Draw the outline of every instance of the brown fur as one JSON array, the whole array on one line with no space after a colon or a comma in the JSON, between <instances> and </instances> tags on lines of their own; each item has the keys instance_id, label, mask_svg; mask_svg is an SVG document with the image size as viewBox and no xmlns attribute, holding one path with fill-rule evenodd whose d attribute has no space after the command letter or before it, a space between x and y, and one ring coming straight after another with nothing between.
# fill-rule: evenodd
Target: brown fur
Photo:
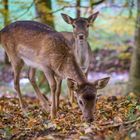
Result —
<instances>
[{"instance_id":1,"label":"brown fur","mask_svg":"<svg viewBox=\"0 0 140 140\"><path fill-rule=\"evenodd\" d=\"M91 25L96 18L98 14L98 12L96 12L88 18L79 17L74 19L69 16L65 14L62 14L62 16L65 21L66 22L72 26L73 26L73 32L61 32L61 33L71 44L72 49L75 55L77 61L80 67L85 75L88 76L89 67L90 63L91 54L92 52L89 44L87 40L87 38L89 34L89 25ZM71 80L69 80L67 81L69 96L70 94L70 100L72 104L74 101L74 92L73 92L71 87L72 83Z\"/></svg>"},{"instance_id":2,"label":"brown fur","mask_svg":"<svg viewBox=\"0 0 140 140\"><path fill-rule=\"evenodd\" d=\"M2 29L0 33L1 39L1 43L7 53L12 65L14 72L15 80L14 78L15 88L19 96L21 106L24 108L23 102L21 96L21 92L19 86L19 78L20 72L25 62L26 64L30 66L29 77L30 80L40 100L43 107L45 108L46 104L35 82L34 76L35 74L35 69L33 68L38 68L44 72L50 85L53 98L53 102L55 101L54 94L55 91L59 92L60 90L60 86L57 90L56 87L57 81L60 83L61 79L67 78L71 78L79 84L84 83L86 80L76 61L74 56L67 42L62 35L55 31L53 29L46 25L31 21L19 21L9 25ZM52 116L54 117L55 115L55 111L53 111L54 107L52 107ZM53 76L57 77L59 78L53 78L55 77ZM59 79L59 80L55 80L55 79ZM53 103L54 105L55 106L55 103Z\"/></svg>"},{"instance_id":3,"label":"brown fur","mask_svg":"<svg viewBox=\"0 0 140 140\"><path fill-rule=\"evenodd\" d=\"M36 68L44 72L50 86L52 99L51 106L51 118L54 118L56 115L56 110L59 103L59 99L61 84L62 79L67 78L72 79L76 83L77 87L80 87L77 93L77 98L78 104L80 100L86 102L86 107L80 107L86 120L91 121L93 116L92 112L95 107L95 99L91 100L85 100L83 95L93 94L96 98L96 86L99 83L100 88L105 82L104 86L108 82L108 78L104 80L104 79L97 81L95 85L89 84L84 75L78 64L69 44L62 35L54 30L48 26L37 22L31 21L18 21L7 26L3 29L0 32L1 43L7 53L12 65L14 73L14 87L18 95L20 104L22 109L25 110L26 107L24 106L21 94L19 82L20 74L22 68L25 62L29 67L29 79L40 101L42 107L45 112L48 106L46 101L40 91L35 81L35 74ZM86 85L83 87L80 85ZM86 90L84 90L86 86Z\"/></svg>"}]
</instances>

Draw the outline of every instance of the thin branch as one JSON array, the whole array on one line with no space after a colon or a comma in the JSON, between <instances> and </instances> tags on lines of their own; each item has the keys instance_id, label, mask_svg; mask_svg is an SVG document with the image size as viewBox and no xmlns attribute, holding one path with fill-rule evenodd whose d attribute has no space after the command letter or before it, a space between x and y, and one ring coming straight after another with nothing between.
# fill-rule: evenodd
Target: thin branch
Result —
<instances>
[{"instance_id":1,"label":"thin branch","mask_svg":"<svg viewBox=\"0 0 140 140\"><path fill-rule=\"evenodd\" d=\"M106 0L99 0L101 1L91 3L91 6L96 6L104 2Z\"/></svg>"},{"instance_id":2,"label":"thin branch","mask_svg":"<svg viewBox=\"0 0 140 140\"><path fill-rule=\"evenodd\" d=\"M54 11L48 13L46 14L55 13L65 9L66 8L76 8L78 6L64 6ZM87 6L80 6L80 8L90 8Z\"/></svg>"},{"instance_id":3,"label":"thin branch","mask_svg":"<svg viewBox=\"0 0 140 140\"><path fill-rule=\"evenodd\" d=\"M110 125L105 126L103 129L113 128L114 127L118 127L124 125L126 125L134 123L138 121L140 121L140 117L137 118L137 119L125 122L121 123L118 123ZM103 123L102 125L104 125Z\"/></svg>"},{"instance_id":4,"label":"thin branch","mask_svg":"<svg viewBox=\"0 0 140 140\"><path fill-rule=\"evenodd\" d=\"M47 14L53 14L63 10L66 8L68 8L68 6L63 6L63 7L54 11L46 13Z\"/></svg>"},{"instance_id":5,"label":"thin branch","mask_svg":"<svg viewBox=\"0 0 140 140\"><path fill-rule=\"evenodd\" d=\"M28 13L31 8L34 4L34 2L30 3L32 4L27 8L27 10L17 17L11 20L13 21L17 20L23 16L27 13ZM74 8L77 6L64 6L54 11L46 13L46 15L49 14L53 14L63 10L66 8ZM97 5L103 2L104 1L106 0L101 0L92 4L93 6L96 5ZM88 6L79 6L82 8L88 8ZM34 18L33 19L39 18L39 16Z\"/></svg>"},{"instance_id":6,"label":"thin branch","mask_svg":"<svg viewBox=\"0 0 140 140\"><path fill-rule=\"evenodd\" d=\"M75 8L77 6L64 6L54 11L46 13L46 15L53 14L63 10L66 8ZM37 16L31 19L34 20L38 18L40 18L40 16ZM88 8L88 6L79 6L82 8Z\"/></svg>"},{"instance_id":7,"label":"thin branch","mask_svg":"<svg viewBox=\"0 0 140 140\"><path fill-rule=\"evenodd\" d=\"M27 8L27 10L17 17L11 20L13 21L17 20L23 16L27 13L28 13L30 9L31 9L34 4L34 2L30 3L32 4Z\"/></svg>"},{"instance_id":8,"label":"thin branch","mask_svg":"<svg viewBox=\"0 0 140 140\"><path fill-rule=\"evenodd\" d=\"M51 12L46 13L46 15L53 14L63 10L67 7L65 6L61 8ZM40 18L39 14L38 16L37 16L31 19L34 20Z\"/></svg>"},{"instance_id":9,"label":"thin branch","mask_svg":"<svg viewBox=\"0 0 140 140\"><path fill-rule=\"evenodd\" d=\"M76 6L68 5L70 6L64 6L51 12L46 13L46 15L53 14L63 10L66 8L76 8ZM19 16L11 20L13 21L17 20L21 17L25 15L31 8L34 4L34 2L32 2L30 6L29 6L25 12L24 12ZM106 0L100 0L100 1L92 3L91 5L93 6L98 5L104 2ZM123 6L110 5L113 7L122 8ZM86 9L90 7L86 6L79 6L82 8L86 8ZM38 16L36 17L32 18L35 19L39 18L39 16Z\"/></svg>"}]
</instances>

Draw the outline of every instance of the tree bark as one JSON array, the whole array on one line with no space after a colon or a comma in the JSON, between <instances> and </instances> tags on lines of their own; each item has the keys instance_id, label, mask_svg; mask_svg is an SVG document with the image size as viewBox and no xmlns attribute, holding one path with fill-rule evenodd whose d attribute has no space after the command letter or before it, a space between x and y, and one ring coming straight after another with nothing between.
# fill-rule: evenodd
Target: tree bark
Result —
<instances>
[{"instance_id":1,"label":"tree bark","mask_svg":"<svg viewBox=\"0 0 140 140\"><path fill-rule=\"evenodd\" d=\"M45 23L53 27L54 27L54 19L52 11L52 1L50 0L34 0L35 5L36 9L36 11L40 19L41 23Z\"/></svg>"},{"instance_id":2,"label":"tree bark","mask_svg":"<svg viewBox=\"0 0 140 140\"><path fill-rule=\"evenodd\" d=\"M80 7L81 0L77 0L76 7L76 16L77 18L81 16L81 12Z\"/></svg>"},{"instance_id":3,"label":"tree bark","mask_svg":"<svg viewBox=\"0 0 140 140\"><path fill-rule=\"evenodd\" d=\"M4 11L3 15L4 21L4 26L8 25L10 23L9 20L9 9L8 0L3 0L2 3L3 1ZM6 53L4 53L4 63L6 64L10 64L8 57Z\"/></svg>"},{"instance_id":4,"label":"tree bark","mask_svg":"<svg viewBox=\"0 0 140 140\"><path fill-rule=\"evenodd\" d=\"M136 22L135 37L135 49L134 47L131 61L130 74L128 83L127 88L127 94L129 94L131 92L135 93L138 96L140 96L140 1L138 0L137 1L137 17Z\"/></svg>"}]
</instances>

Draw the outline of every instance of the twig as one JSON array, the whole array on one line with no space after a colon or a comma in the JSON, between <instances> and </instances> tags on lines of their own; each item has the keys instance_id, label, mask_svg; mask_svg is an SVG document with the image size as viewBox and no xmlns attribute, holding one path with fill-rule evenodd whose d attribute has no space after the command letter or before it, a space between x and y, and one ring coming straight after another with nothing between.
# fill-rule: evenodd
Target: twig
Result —
<instances>
[{"instance_id":1,"label":"twig","mask_svg":"<svg viewBox=\"0 0 140 140\"><path fill-rule=\"evenodd\" d=\"M46 15L51 14L53 14L63 10L66 8L75 8L77 6L64 6L54 11L46 13ZM31 19L34 20L38 18L40 18L40 16L37 16ZM86 6L79 6L83 8L89 8Z\"/></svg>"},{"instance_id":2,"label":"twig","mask_svg":"<svg viewBox=\"0 0 140 140\"><path fill-rule=\"evenodd\" d=\"M66 8L76 8L78 6L64 6L54 11L47 13L48 14L56 13L57 12L65 9ZM88 6L79 6L82 8L88 8Z\"/></svg>"},{"instance_id":3,"label":"twig","mask_svg":"<svg viewBox=\"0 0 140 140\"><path fill-rule=\"evenodd\" d=\"M140 121L140 117L137 118L137 119L125 122L124 123L125 125L139 121Z\"/></svg>"},{"instance_id":4,"label":"twig","mask_svg":"<svg viewBox=\"0 0 140 140\"><path fill-rule=\"evenodd\" d=\"M74 8L77 6L71 6L73 5L69 6L64 6L54 11L46 13L46 15L51 14L53 14L63 10L66 8ZM29 6L25 12L24 12L19 16L11 20L13 21L10 22L17 20L21 17L25 15L31 8L34 4L34 2L32 2L30 6ZM103 2L104 1L106 0L101 0L101 1L93 3L92 6L97 5ZM82 8L90 8L87 6L79 6ZM38 16L36 17L32 18L35 19L39 18L39 16Z\"/></svg>"},{"instance_id":5,"label":"twig","mask_svg":"<svg viewBox=\"0 0 140 140\"><path fill-rule=\"evenodd\" d=\"M101 1L91 3L91 6L95 6L100 4L104 2L106 0L99 0Z\"/></svg>"},{"instance_id":6,"label":"twig","mask_svg":"<svg viewBox=\"0 0 140 140\"><path fill-rule=\"evenodd\" d=\"M67 7L65 6L61 8L51 12L45 14L53 14L60 11L65 9Z\"/></svg>"},{"instance_id":7,"label":"twig","mask_svg":"<svg viewBox=\"0 0 140 140\"><path fill-rule=\"evenodd\" d=\"M121 123L120 123L109 125L103 128L104 129L113 128L114 127L118 127L122 125L126 125L137 122L138 121L140 121L140 117L137 118L137 119L125 122ZM103 123L102 125L104 125Z\"/></svg>"},{"instance_id":8,"label":"twig","mask_svg":"<svg viewBox=\"0 0 140 140\"><path fill-rule=\"evenodd\" d=\"M30 3L32 4L27 8L27 10L17 17L11 20L13 21L17 20L21 17L25 15L31 8L34 4L34 2Z\"/></svg>"}]
</instances>

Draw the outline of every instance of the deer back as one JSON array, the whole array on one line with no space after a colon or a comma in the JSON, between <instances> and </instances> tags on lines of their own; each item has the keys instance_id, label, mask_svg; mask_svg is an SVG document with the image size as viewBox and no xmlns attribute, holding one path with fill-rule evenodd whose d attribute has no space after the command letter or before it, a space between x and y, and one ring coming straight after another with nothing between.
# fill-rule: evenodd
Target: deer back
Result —
<instances>
[{"instance_id":1,"label":"deer back","mask_svg":"<svg viewBox=\"0 0 140 140\"><path fill-rule=\"evenodd\" d=\"M48 67L54 71L55 73L63 78L70 78L75 80L79 82L84 77L77 63L76 64L75 56L74 56L69 43L68 42L62 35L54 30L50 27L46 25L37 22L31 21L18 21L7 26L3 29L2 29L0 33L1 35L1 42L7 53L9 57L15 61L19 59L21 59L28 65L32 67L38 68L42 70L43 70L47 67Z\"/></svg>"}]
</instances>

